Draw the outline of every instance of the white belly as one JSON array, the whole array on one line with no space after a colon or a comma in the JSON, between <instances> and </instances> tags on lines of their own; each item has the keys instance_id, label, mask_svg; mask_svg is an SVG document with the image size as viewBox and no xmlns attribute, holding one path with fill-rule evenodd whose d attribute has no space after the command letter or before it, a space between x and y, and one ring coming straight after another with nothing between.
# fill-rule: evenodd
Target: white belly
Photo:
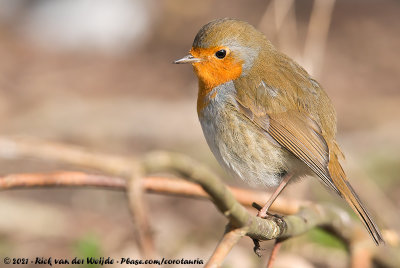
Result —
<instances>
[{"instance_id":1,"label":"white belly","mask_svg":"<svg viewBox=\"0 0 400 268\"><path fill-rule=\"evenodd\" d=\"M216 88L217 94L209 103L199 116L200 122L209 147L220 164L231 173L251 184L256 184L270 187L279 185L282 173L287 171L287 165L285 160L287 159L287 151L281 148L279 145L271 143L266 136L268 134L262 131L245 117L241 115L237 108L235 99L233 98L234 88L233 82L228 82Z\"/></svg>"}]
</instances>

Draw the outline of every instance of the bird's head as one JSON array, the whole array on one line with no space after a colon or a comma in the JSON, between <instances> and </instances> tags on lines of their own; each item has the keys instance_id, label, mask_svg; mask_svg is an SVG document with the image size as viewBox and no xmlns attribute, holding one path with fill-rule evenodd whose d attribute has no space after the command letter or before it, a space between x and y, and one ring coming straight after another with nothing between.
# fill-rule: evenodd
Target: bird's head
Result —
<instances>
[{"instance_id":1,"label":"bird's head","mask_svg":"<svg viewBox=\"0 0 400 268\"><path fill-rule=\"evenodd\" d=\"M262 47L269 44L264 35L248 23L234 19L225 18L215 20L203 26L197 34L195 38L189 55L173 62L179 64L188 63L192 64L201 84L207 89L210 90L221 84L234 80L241 76L246 74L252 67Z\"/></svg>"}]
</instances>

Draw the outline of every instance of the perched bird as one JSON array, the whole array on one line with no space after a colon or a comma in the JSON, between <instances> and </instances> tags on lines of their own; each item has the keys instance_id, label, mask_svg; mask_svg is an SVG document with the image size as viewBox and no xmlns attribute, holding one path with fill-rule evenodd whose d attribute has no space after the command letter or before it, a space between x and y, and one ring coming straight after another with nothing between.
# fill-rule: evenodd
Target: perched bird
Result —
<instances>
[{"instance_id":1,"label":"perched bird","mask_svg":"<svg viewBox=\"0 0 400 268\"><path fill-rule=\"evenodd\" d=\"M275 49L265 36L248 23L234 19L226 18L212 21L201 28L195 38L189 55L173 63L191 63L199 81L197 108L198 116L209 147L221 165L233 174L250 183L270 187L277 187L273 195L258 215L264 218L269 207L289 181L295 181L307 175L315 175L325 185L346 200L363 222L376 244L383 243L383 238L377 226L351 186L339 161L344 156L335 140L336 128L336 113L329 98L319 83L315 80L296 62Z\"/></svg>"}]
</instances>

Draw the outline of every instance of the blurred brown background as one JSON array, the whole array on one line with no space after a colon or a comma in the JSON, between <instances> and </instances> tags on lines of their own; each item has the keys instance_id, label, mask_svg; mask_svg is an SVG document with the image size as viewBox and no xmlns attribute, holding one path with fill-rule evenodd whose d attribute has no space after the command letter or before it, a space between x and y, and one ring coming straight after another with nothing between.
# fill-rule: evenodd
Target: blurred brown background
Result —
<instances>
[{"instance_id":1,"label":"blurred brown background","mask_svg":"<svg viewBox=\"0 0 400 268\"><path fill-rule=\"evenodd\" d=\"M355 188L382 226L399 231L400 183L397 179L400 168L400 79L399 49L400 45L400 1L376 0L326 1L334 4L333 14L329 14L329 6L322 5L320 10L315 9L314 1L296 1L291 9L285 9L292 1L212 1L169 0L165 1L125 0L72 0L68 1L34 0L0 0L0 136L31 136L46 140L75 144L101 152L124 155L138 155L147 151L163 149L183 152L206 163L223 175L206 145L196 114L197 82L190 67L171 65L172 61L186 55L199 28L210 20L221 17L233 17L245 20L265 32L274 44L312 71L328 93L336 107L338 116L338 139L347 157L346 167ZM139 258L126 198L123 193L83 189L37 189L0 192L0 256L21 257L49 256L66 258L92 255ZM199 258L207 261L224 228L225 220L209 202L161 196L148 195L155 236L160 255L169 258ZM283 268L294 262L301 267L344 267L348 258L341 246L327 238L325 245L318 244L319 232L290 241L278 258ZM70 169L77 168L31 159L0 159L0 174ZM332 201L345 207L343 202L329 194L313 178L287 188L284 195L300 199L311 199L319 202ZM261 263L253 253L251 239L244 239L227 258L226 267L258 267ZM312 28L331 24L326 39L323 33L313 41L308 34L310 18L315 18ZM226 178L230 184L241 184ZM281 20L278 14L287 14ZM272 244L265 243L268 250Z\"/></svg>"}]
</instances>

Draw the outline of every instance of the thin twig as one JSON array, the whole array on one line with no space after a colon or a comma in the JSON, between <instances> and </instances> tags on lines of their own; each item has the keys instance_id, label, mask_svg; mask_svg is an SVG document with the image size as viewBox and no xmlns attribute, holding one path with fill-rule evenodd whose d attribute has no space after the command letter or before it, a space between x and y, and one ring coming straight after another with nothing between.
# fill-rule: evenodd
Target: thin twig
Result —
<instances>
[{"instance_id":1,"label":"thin twig","mask_svg":"<svg viewBox=\"0 0 400 268\"><path fill-rule=\"evenodd\" d=\"M295 1L291 0L271 0L267 6L259 24L259 28L270 36L277 43L280 49L287 53L305 67L310 74L318 78L321 72L325 50L335 2L335 0L314 0L313 7L307 29L307 34L304 47L304 52L300 54L297 33L297 26L295 8Z\"/></svg>"},{"instance_id":2,"label":"thin twig","mask_svg":"<svg viewBox=\"0 0 400 268\"><path fill-rule=\"evenodd\" d=\"M216 268L221 267L222 264L228 254L231 250L239 241L242 237L246 235L246 227L242 228L233 228L233 229L228 225L224 234L221 240L218 244L212 255L209 260L205 266L205 268Z\"/></svg>"},{"instance_id":3,"label":"thin twig","mask_svg":"<svg viewBox=\"0 0 400 268\"><path fill-rule=\"evenodd\" d=\"M82 167L94 168L113 175L123 176L129 179L136 180L141 174L140 166L133 159L90 152L82 148L74 146L67 146L63 144L47 142L43 142L31 139L0 138L0 155L11 157L32 156L52 161L58 161L78 165ZM154 256L154 243L152 240L149 224L144 207L141 191L143 187L134 187L134 196L128 190L128 195L133 202L131 202L131 210L134 215L135 225L135 229L138 239L138 245L141 252L144 256L149 257ZM96 182L100 182L104 183L107 179L98 177Z\"/></svg>"},{"instance_id":4,"label":"thin twig","mask_svg":"<svg viewBox=\"0 0 400 268\"><path fill-rule=\"evenodd\" d=\"M296 60L301 60L300 57L297 34L297 25L295 9L295 0L271 0L268 4L260 21L257 27L262 31L267 34L269 40L277 46L281 50L288 54Z\"/></svg>"},{"instance_id":5,"label":"thin twig","mask_svg":"<svg viewBox=\"0 0 400 268\"><path fill-rule=\"evenodd\" d=\"M127 184L125 179L117 177L103 176L105 175L88 174L83 172L61 171L60 172L40 173L11 174L0 177L0 190L4 190L25 188L48 187L94 187L115 190L126 190L126 186Z\"/></svg>"},{"instance_id":6,"label":"thin twig","mask_svg":"<svg viewBox=\"0 0 400 268\"><path fill-rule=\"evenodd\" d=\"M371 247L370 243L365 243L368 241L362 240L361 241L357 241L352 243L351 248L351 267L354 268L362 267L365 268L372 268L373 252L374 251Z\"/></svg>"},{"instance_id":7,"label":"thin twig","mask_svg":"<svg viewBox=\"0 0 400 268\"><path fill-rule=\"evenodd\" d=\"M82 167L92 168L112 175L121 176L128 176L132 173L132 168L137 168L133 165L134 161L132 158L115 156L106 154L94 153L86 149L76 146L68 145L52 142L45 142L30 138L6 138L0 137L0 157L9 158L33 157L50 161L54 161L72 164Z\"/></svg>"},{"instance_id":8,"label":"thin twig","mask_svg":"<svg viewBox=\"0 0 400 268\"><path fill-rule=\"evenodd\" d=\"M314 2L312 11L308 27L307 35L302 62L306 68L313 76L318 77L321 72L322 63L323 63L324 54L328 36L335 0L315 0Z\"/></svg>"},{"instance_id":9,"label":"thin twig","mask_svg":"<svg viewBox=\"0 0 400 268\"><path fill-rule=\"evenodd\" d=\"M134 172L129 180L127 192L128 194L129 202L135 225L136 236L138 240L138 244L140 245L141 255L149 259L156 257L155 245L150 223L147 211L148 211L146 201L145 203L142 184L142 175L138 172Z\"/></svg>"},{"instance_id":10,"label":"thin twig","mask_svg":"<svg viewBox=\"0 0 400 268\"><path fill-rule=\"evenodd\" d=\"M276 240L270 256L266 267L268 268L272 268L278 253L282 245L283 241Z\"/></svg>"},{"instance_id":11,"label":"thin twig","mask_svg":"<svg viewBox=\"0 0 400 268\"><path fill-rule=\"evenodd\" d=\"M119 177L115 177L84 173L85 172L59 171L60 172L17 174L11 174L4 176L0 176L0 190L41 187L93 187L102 188L110 190L117 190L126 191L127 184L127 180ZM145 177L140 180L143 190L151 193L168 194L194 198L205 198L210 199L209 195L202 189L200 185L178 178L156 177ZM253 190L234 187L228 187L238 202L245 206L250 207L255 202L263 204L268 198L269 193ZM301 205L309 204L311 202L302 202L285 198L279 198L270 209L275 212L288 215L297 213Z\"/></svg>"}]
</instances>

